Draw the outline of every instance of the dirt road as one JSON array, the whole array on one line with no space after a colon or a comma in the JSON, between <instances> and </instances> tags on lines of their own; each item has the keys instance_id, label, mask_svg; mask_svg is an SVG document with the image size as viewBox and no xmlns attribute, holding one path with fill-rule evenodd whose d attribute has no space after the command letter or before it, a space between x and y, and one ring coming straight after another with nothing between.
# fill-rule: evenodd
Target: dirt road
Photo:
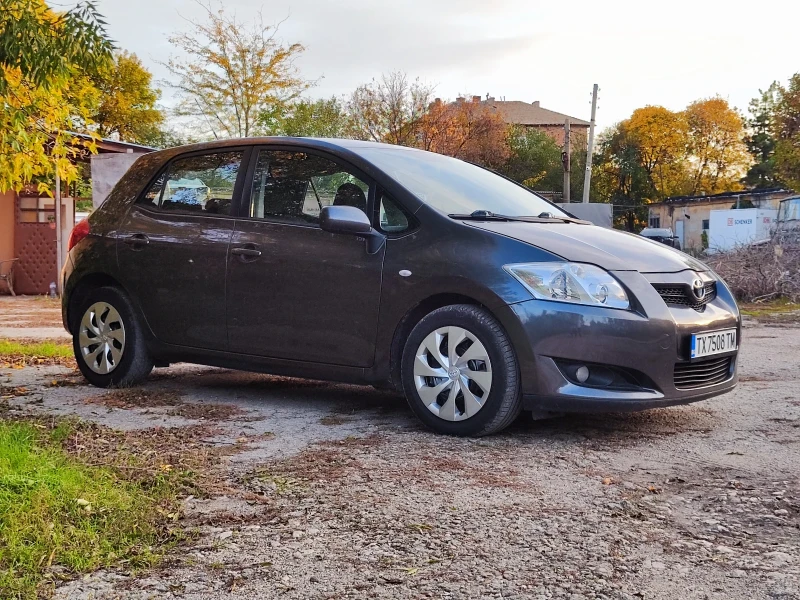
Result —
<instances>
[{"instance_id":1,"label":"dirt road","mask_svg":"<svg viewBox=\"0 0 800 600\"><path fill-rule=\"evenodd\" d=\"M538 422L522 419L502 435L476 440L437 437L422 429L400 397L362 388L186 366L157 370L145 387L148 406L133 408L85 385L52 386L54 381L71 381L64 368L46 367L0 371L4 385L28 387L29 395L12 399L20 410L33 413L72 414L122 430L213 425L203 443L236 447L222 467L226 495L186 501L182 523L199 536L171 553L160 568L134 576L127 572L97 573L59 588L60 599L129 598L244 599L267 598L737 598L800 598L800 327L750 325L744 329L740 365L742 383L734 393L690 406L625 415L573 416Z\"/></svg>"}]
</instances>

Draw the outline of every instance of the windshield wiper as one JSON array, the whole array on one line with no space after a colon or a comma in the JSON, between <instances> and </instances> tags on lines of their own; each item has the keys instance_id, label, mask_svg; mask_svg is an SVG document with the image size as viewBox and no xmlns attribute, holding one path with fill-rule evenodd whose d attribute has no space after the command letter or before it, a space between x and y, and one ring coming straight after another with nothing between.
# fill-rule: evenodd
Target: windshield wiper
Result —
<instances>
[{"instance_id":1,"label":"windshield wiper","mask_svg":"<svg viewBox=\"0 0 800 600\"><path fill-rule=\"evenodd\" d=\"M506 221L513 220L516 218L497 214L487 210L476 210L469 214L459 214L455 213L447 215L451 218L462 220L485 220Z\"/></svg>"},{"instance_id":2,"label":"windshield wiper","mask_svg":"<svg viewBox=\"0 0 800 600\"><path fill-rule=\"evenodd\" d=\"M580 224L590 224L592 222L565 216L555 216L551 213L545 212L537 216L512 216L497 214L487 210L476 210L469 214L448 214L450 218L461 220L496 221L508 221L538 223L557 223L562 222Z\"/></svg>"}]
</instances>

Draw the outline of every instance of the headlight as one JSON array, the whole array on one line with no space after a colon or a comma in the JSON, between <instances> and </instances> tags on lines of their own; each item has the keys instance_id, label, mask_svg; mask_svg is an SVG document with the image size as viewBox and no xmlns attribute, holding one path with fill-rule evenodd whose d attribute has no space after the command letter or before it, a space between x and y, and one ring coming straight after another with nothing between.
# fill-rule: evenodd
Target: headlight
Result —
<instances>
[{"instance_id":1,"label":"headlight","mask_svg":"<svg viewBox=\"0 0 800 600\"><path fill-rule=\"evenodd\" d=\"M538 299L550 300L580 304L601 306L620 309L628 309L630 305L626 292L616 279L606 271L596 266L588 264L557 262L504 265L504 269L518 280Z\"/></svg>"}]
</instances>

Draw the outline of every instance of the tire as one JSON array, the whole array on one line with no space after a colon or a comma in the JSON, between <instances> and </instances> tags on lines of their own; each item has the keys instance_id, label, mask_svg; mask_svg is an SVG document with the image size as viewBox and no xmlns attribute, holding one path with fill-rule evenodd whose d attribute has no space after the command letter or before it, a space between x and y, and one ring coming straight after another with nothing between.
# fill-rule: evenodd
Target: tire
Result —
<instances>
[{"instance_id":1,"label":"tire","mask_svg":"<svg viewBox=\"0 0 800 600\"><path fill-rule=\"evenodd\" d=\"M449 435L478 437L496 433L510 425L520 414L522 407L519 368L514 350L508 337L498 321L484 309L471 305L462 304L443 307L430 313L415 326L405 343L401 366L402 381L405 395L412 409L424 424L436 432ZM451 341L457 342L455 347L456 361L450 361ZM456 387L455 397L451 398Z\"/></svg>"},{"instance_id":2,"label":"tire","mask_svg":"<svg viewBox=\"0 0 800 600\"><path fill-rule=\"evenodd\" d=\"M153 369L154 363L146 347L142 327L129 299L122 291L115 287L99 287L82 296L75 312L73 327L73 348L79 369L88 382L97 387L129 387L143 381ZM92 344L96 338L100 343Z\"/></svg>"}]
</instances>

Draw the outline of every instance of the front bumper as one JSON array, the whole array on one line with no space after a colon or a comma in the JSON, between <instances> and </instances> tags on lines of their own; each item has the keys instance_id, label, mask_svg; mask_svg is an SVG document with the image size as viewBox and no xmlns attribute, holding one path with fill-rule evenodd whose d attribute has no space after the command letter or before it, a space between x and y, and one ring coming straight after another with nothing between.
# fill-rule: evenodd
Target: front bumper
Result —
<instances>
[{"instance_id":1,"label":"front bumper","mask_svg":"<svg viewBox=\"0 0 800 600\"><path fill-rule=\"evenodd\" d=\"M538 300L523 301L503 308L500 317L512 339L519 360L524 404L527 410L563 412L590 412L631 411L694 402L730 391L737 384L736 353L730 353L729 369L721 382L689 388L675 385L675 366L689 364L690 334L729 328L737 328L737 341L741 344L740 318L735 301L724 284L718 281L716 297L701 312L689 307L668 306L650 282L665 277L644 275L634 271L614 272L634 300L632 309L627 311ZM564 374L563 361L602 365L638 374L641 384L607 388L579 384ZM674 278L690 278L697 275L689 271L668 275Z\"/></svg>"}]
</instances>

